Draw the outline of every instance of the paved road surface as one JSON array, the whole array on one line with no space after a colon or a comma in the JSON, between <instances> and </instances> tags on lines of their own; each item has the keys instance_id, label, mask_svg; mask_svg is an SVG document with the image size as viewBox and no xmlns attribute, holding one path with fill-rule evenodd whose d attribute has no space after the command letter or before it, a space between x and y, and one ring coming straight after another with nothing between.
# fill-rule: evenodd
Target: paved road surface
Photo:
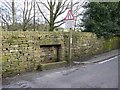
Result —
<instances>
[{"instance_id":1,"label":"paved road surface","mask_svg":"<svg viewBox=\"0 0 120 90\"><path fill-rule=\"evenodd\" d=\"M3 83L3 88L117 88L118 86L118 57L114 57L110 59L102 62L92 64L88 64L84 66L74 67L68 69L62 68L64 69L50 71L40 72L28 73L23 75L19 75L15 77L11 78L7 78Z\"/></svg>"}]
</instances>

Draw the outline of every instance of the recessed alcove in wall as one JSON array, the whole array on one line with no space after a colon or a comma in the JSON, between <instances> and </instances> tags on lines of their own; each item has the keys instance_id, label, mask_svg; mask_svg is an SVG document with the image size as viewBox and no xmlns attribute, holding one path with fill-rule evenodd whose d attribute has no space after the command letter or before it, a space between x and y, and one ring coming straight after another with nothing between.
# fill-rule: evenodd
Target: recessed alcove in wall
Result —
<instances>
[{"instance_id":1,"label":"recessed alcove in wall","mask_svg":"<svg viewBox=\"0 0 120 90\"><path fill-rule=\"evenodd\" d=\"M61 46L61 44L52 44L50 45L40 45L40 51L41 49L40 58L42 63L46 63L59 62L60 60Z\"/></svg>"}]
</instances>

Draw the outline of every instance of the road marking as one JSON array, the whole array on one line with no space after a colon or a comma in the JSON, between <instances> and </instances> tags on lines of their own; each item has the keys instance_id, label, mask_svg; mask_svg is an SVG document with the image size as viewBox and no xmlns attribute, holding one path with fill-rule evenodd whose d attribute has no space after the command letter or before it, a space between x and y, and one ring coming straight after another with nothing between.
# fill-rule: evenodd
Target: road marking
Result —
<instances>
[{"instance_id":1,"label":"road marking","mask_svg":"<svg viewBox=\"0 0 120 90\"><path fill-rule=\"evenodd\" d=\"M67 73L74 72L76 69L77 71L77 68L74 68L70 69L57 72L52 73L44 76L47 77L52 77L53 78L61 76L63 73Z\"/></svg>"},{"instance_id":2,"label":"road marking","mask_svg":"<svg viewBox=\"0 0 120 90\"><path fill-rule=\"evenodd\" d=\"M52 78L60 76L60 72L56 72L52 73L44 76L47 77L52 77Z\"/></svg>"},{"instance_id":3,"label":"road marking","mask_svg":"<svg viewBox=\"0 0 120 90\"><path fill-rule=\"evenodd\" d=\"M102 64L106 62L110 61L116 58L118 58L118 56L116 56L114 57L109 59L98 63L98 64Z\"/></svg>"}]
</instances>

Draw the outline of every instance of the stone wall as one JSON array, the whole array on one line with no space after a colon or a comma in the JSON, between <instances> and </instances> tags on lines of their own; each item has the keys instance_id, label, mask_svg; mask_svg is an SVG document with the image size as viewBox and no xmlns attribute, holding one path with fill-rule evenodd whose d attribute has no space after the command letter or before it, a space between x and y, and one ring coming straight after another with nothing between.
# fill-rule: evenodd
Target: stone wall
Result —
<instances>
[{"instance_id":1,"label":"stone wall","mask_svg":"<svg viewBox=\"0 0 120 90\"><path fill-rule=\"evenodd\" d=\"M3 77L4 77L12 75L16 75L16 74L25 72L32 71L36 70L41 64L45 64L50 63L64 61L69 61L69 48L68 50L69 44L69 33L67 32L44 32L24 31L26 32L18 31L3 31L2 34L2 73ZM117 46L118 38L116 37L106 40L102 38L98 39L94 34L90 33L73 32L73 37L72 60L77 60L77 59L82 61L83 59L84 58L93 55L101 53L117 48Z\"/></svg>"},{"instance_id":2,"label":"stone wall","mask_svg":"<svg viewBox=\"0 0 120 90\"><path fill-rule=\"evenodd\" d=\"M56 57L57 59L56 52L57 52L54 46L55 45L60 45L60 50L59 61L64 60L64 43L63 45L64 38L61 33L57 32L54 33L50 32L18 32L16 31L12 32L2 32L2 68L3 76L8 76L6 75L21 73L29 71L36 70L40 64L41 63L42 63L54 62ZM41 45L51 45L51 47L47 46L43 47L40 48Z\"/></svg>"},{"instance_id":3,"label":"stone wall","mask_svg":"<svg viewBox=\"0 0 120 90\"><path fill-rule=\"evenodd\" d=\"M80 61L87 60L94 55L110 51L114 49L117 49L119 45L118 43L120 39L120 37L114 37L107 39L101 38L97 38L95 34L91 33L83 32L72 32L72 39L73 37L72 42L73 42L72 45L72 60L78 60ZM69 34L64 34L64 38L65 42L64 40L65 46L64 44L65 48L65 60L69 61L69 47L68 49L69 45Z\"/></svg>"},{"instance_id":4,"label":"stone wall","mask_svg":"<svg viewBox=\"0 0 120 90\"><path fill-rule=\"evenodd\" d=\"M73 32L73 51L72 49L73 54L72 58L73 60L77 59L75 60L79 60L83 61L81 60L86 60L93 56L94 55L109 51L114 49L118 48L118 39L119 41L118 37L114 37L109 39L99 38L97 38L95 34L89 33L79 33Z\"/></svg>"}]
</instances>

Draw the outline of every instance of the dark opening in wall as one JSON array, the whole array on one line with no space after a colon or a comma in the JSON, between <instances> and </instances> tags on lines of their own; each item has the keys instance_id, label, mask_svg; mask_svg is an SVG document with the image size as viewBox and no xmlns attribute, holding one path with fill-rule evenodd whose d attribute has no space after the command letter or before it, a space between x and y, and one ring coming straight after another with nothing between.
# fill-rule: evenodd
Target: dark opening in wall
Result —
<instances>
[{"instance_id":1,"label":"dark opening in wall","mask_svg":"<svg viewBox=\"0 0 120 90\"><path fill-rule=\"evenodd\" d=\"M41 54L40 55L41 62L44 63L58 62L60 61L59 57L60 59L60 50L61 52L60 48L61 50L61 44L53 44L51 45L40 45Z\"/></svg>"}]
</instances>

